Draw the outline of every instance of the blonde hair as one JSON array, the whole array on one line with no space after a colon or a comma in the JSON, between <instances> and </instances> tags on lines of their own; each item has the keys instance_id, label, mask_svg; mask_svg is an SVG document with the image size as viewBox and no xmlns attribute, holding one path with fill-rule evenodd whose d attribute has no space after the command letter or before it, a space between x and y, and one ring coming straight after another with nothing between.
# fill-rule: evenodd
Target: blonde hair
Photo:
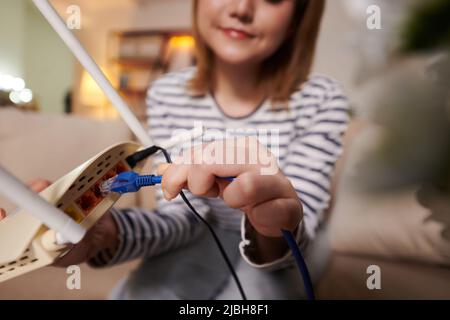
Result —
<instances>
[{"instance_id":1,"label":"blonde hair","mask_svg":"<svg viewBox=\"0 0 450 320\"><path fill-rule=\"evenodd\" d=\"M263 62L260 77L266 87L266 92L268 92L268 98L273 102L280 103L286 105L292 92L298 89L307 79L311 70L314 58L317 40L326 0L294 0L297 2L287 37L275 53ZM189 91L194 95L206 95L211 89L213 66L213 52L204 41L199 33L197 12L198 6L198 0L194 0L193 5L193 34L196 41L196 49L197 69L196 73L188 84Z\"/></svg>"}]
</instances>

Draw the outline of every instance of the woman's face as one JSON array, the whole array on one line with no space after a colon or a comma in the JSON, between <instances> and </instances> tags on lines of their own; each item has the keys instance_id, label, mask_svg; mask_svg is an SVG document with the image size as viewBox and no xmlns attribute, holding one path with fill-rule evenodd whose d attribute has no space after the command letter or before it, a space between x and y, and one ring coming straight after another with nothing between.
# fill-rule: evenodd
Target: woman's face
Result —
<instances>
[{"instance_id":1,"label":"woman's face","mask_svg":"<svg viewBox=\"0 0 450 320\"><path fill-rule=\"evenodd\" d=\"M217 59L229 64L238 65L261 63L278 49L286 37L294 12L296 0L198 0L197 22L200 34L205 42L213 51Z\"/></svg>"}]
</instances>

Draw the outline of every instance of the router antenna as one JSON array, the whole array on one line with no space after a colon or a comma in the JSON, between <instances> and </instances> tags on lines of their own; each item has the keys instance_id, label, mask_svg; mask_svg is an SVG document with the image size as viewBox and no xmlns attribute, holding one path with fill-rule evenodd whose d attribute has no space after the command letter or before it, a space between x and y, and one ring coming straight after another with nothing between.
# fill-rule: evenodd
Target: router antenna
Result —
<instances>
[{"instance_id":1,"label":"router antenna","mask_svg":"<svg viewBox=\"0 0 450 320\"><path fill-rule=\"evenodd\" d=\"M77 243L82 239L86 232L86 230L74 221L71 217L60 211L37 194L32 191L16 178L0 166L0 193L4 195L18 206L24 209L41 221L49 228L54 230L61 234L63 238L73 243Z\"/></svg>"}]
</instances>

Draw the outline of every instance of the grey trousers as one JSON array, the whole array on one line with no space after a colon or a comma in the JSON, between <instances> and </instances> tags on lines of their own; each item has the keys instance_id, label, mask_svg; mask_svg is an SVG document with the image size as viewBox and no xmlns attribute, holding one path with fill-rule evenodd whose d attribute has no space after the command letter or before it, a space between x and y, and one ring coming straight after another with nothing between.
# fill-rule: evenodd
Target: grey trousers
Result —
<instances>
[{"instance_id":1,"label":"grey trousers","mask_svg":"<svg viewBox=\"0 0 450 320\"><path fill-rule=\"evenodd\" d=\"M165 299L178 300L241 299L238 289L212 237L205 227L205 232L190 245L153 258L144 259L137 269L119 282L108 297L114 300L150 300L161 300ZM302 280L296 265L276 271L269 271L252 267L241 257L238 246L241 239L240 232L220 229L214 226L215 231L223 244L241 282L248 299L254 300L273 299L302 299L306 297ZM313 282L317 281L323 273L328 261L330 250L326 228L322 228L304 255Z\"/></svg>"}]
</instances>

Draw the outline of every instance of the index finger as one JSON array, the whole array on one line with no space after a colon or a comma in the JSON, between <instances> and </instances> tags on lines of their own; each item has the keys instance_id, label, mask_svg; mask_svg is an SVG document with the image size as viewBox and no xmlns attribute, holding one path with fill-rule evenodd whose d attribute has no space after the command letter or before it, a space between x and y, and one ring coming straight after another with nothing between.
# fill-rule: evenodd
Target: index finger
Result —
<instances>
[{"instance_id":1,"label":"index finger","mask_svg":"<svg viewBox=\"0 0 450 320\"><path fill-rule=\"evenodd\" d=\"M234 138L215 141L208 143L195 146L184 150L181 158L181 163L185 164L208 165L214 173L221 176L225 175L232 176L236 176L241 173L251 171L255 173L258 169L260 173L269 175L276 174L278 170L277 160L269 150L259 143L257 139L251 139L251 137L245 137L245 139L239 138Z\"/></svg>"}]
</instances>

